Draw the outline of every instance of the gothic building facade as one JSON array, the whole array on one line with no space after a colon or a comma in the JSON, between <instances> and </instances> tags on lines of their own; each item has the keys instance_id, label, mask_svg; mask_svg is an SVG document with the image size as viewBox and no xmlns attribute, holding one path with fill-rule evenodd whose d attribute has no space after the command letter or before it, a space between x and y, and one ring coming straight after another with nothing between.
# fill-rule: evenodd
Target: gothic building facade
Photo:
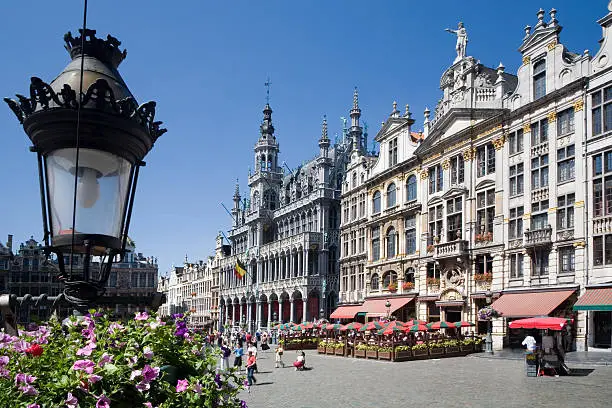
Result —
<instances>
[{"instance_id":1,"label":"gothic building facade","mask_svg":"<svg viewBox=\"0 0 612 408\"><path fill-rule=\"evenodd\" d=\"M577 349L611 346L612 274L612 201L612 138L612 107L611 12L598 23L604 28L601 49L595 54L570 52L560 41L560 28L554 8L548 15L540 9L534 28L527 26L520 50L522 64L515 75L506 73L503 65L487 67L465 53L465 45L457 48L458 57L442 75L440 84L443 94L432 116L426 109L423 137L409 130L413 122L408 111L402 116L396 106L376 137L381 146L378 159L370 161L362 159L364 180L355 175L367 193L365 214L357 223L352 211L353 175L348 173L344 188L342 235L342 276L340 290L341 305L331 316L352 319L364 313L367 319L390 313L404 320L413 317L425 320L478 321L477 311L489 302L503 315L492 323L495 349L521 341L506 325L514 318L542 315L571 317ZM353 244L353 232L365 225L366 251ZM367 259L362 273L355 256ZM477 330L487 330L482 323Z\"/></svg>"},{"instance_id":2,"label":"gothic building facade","mask_svg":"<svg viewBox=\"0 0 612 408\"><path fill-rule=\"evenodd\" d=\"M298 322L317 318L334 310L338 299L338 271L341 186L351 153L365 148L366 137L361 126L357 92L355 90L350 129L346 129L341 140L333 143L328 136L327 121L323 121L317 156L294 169L282 168L279 161L279 145L272 122L272 109L266 104L259 138L254 148L254 172L248 175L249 197L243 201L237 186L233 199L233 224L228 236L231 245L224 245L222 235L217 236L217 248L213 263L214 273L219 275L218 311L220 325L242 325L251 329L269 327L273 321L286 322ZM233 272L238 259L246 265L247 273L242 279Z\"/></svg>"}]
</instances>

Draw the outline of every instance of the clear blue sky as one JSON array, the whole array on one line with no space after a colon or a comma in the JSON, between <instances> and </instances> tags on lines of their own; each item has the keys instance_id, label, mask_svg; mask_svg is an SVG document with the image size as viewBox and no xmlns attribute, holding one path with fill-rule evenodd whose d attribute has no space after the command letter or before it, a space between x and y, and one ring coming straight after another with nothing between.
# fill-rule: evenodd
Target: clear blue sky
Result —
<instances>
[{"instance_id":1,"label":"clear blue sky","mask_svg":"<svg viewBox=\"0 0 612 408\"><path fill-rule=\"evenodd\" d=\"M391 111L395 99L401 108L409 103L420 130L425 106L432 110L440 96L439 77L455 58L455 37L443 30L464 21L469 35L468 54L495 68L501 60L509 73L515 73L522 59L517 50L523 38L525 25L535 26L537 9L558 9L557 20L564 28L560 40L573 52L596 51L602 30L595 21L607 13L607 0L440 1L245 1L89 0L88 26L104 37L109 33L121 40L129 55L119 69L138 102L157 100L157 117L169 128L148 156L139 183L130 232L140 252L158 257L162 274L188 254L190 260L204 259L212 253L217 230L228 230L231 220L219 203L230 205L237 177L244 192L265 100L264 81L270 76L273 119L281 149L281 158L293 167L316 154L322 116L327 113L331 135L341 132L340 116L348 116L354 85L359 88L362 117L369 125L371 138ZM0 1L0 49L2 53L0 95L12 97L16 93L27 94L31 75L50 81L70 62L62 41L65 31L76 32L82 23L82 0L42 1ZM29 141L8 107L3 104L0 108L0 241L5 242L7 233L14 234L17 244L32 235L40 241L42 231L35 156L28 151Z\"/></svg>"}]
</instances>

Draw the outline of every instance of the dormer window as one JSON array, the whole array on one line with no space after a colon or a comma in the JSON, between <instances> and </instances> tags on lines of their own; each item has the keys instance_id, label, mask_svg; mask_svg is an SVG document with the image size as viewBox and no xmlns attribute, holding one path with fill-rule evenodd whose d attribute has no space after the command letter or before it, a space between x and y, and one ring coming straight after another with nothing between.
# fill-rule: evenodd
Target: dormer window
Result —
<instances>
[{"instance_id":1,"label":"dormer window","mask_svg":"<svg viewBox=\"0 0 612 408\"><path fill-rule=\"evenodd\" d=\"M389 167L393 166L397 164L397 138L395 138L389 141Z\"/></svg>"},{"instance_id":2,"label":"dormer window","mask_svg":"<svg viewBox=\"0 0 612 408\"><path fill-rule=\"evenodd\" d=\"M533 64L533 74L534 96L534 101L546 95L546 60L542 59Z\"/></svg>"}]
</instances>

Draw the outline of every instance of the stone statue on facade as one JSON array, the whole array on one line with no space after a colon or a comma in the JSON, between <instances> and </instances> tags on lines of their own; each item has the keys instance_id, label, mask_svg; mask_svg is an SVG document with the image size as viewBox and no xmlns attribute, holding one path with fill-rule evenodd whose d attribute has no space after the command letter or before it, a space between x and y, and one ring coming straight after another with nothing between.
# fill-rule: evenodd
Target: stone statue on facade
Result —
<instances>
[{"instance_id":1,"label":"stone statue on facade","mask_svg":"<svg viewBox=\"0 0 612 408\"><path fill-rule=\"evenodd\" d=\"M449 29L445 29L445 31L456 34L457 38L456 47L457 56L453 62L458 62L466 56L466 50L468 39L466 30L462 22L458 22L458 29L456 30Z\"/></svg>"}]
</instances>

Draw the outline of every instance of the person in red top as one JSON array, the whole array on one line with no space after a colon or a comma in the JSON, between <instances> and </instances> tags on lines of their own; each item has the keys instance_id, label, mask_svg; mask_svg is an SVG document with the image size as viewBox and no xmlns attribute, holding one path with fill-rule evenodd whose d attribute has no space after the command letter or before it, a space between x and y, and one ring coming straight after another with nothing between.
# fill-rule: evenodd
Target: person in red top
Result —
<instances>
[{"instance_id":1,"label":"person in red top","mask_svg":"<svg viewBox=\"0 0 612 408\"><path fill-rule=\"evenodd\" d=\"M256 363L256 357L253 353L249 351L248 354L246 365L247 371L247 379L249 387L253 384L257 382L253 374L254 374L255 367ZM250 393L250 388L249 391Z\"/></svg>"},{"instance_id":2,"label":"person in red top","mask_svg":"<svg viewBox=\"0 0 612 408\"><path fill-rule=\"evenodd\" d=\"M252 335L250 333L246 333L246 343L248 344L252 343L251 342Z\"/></svg>"}]
</instances>

